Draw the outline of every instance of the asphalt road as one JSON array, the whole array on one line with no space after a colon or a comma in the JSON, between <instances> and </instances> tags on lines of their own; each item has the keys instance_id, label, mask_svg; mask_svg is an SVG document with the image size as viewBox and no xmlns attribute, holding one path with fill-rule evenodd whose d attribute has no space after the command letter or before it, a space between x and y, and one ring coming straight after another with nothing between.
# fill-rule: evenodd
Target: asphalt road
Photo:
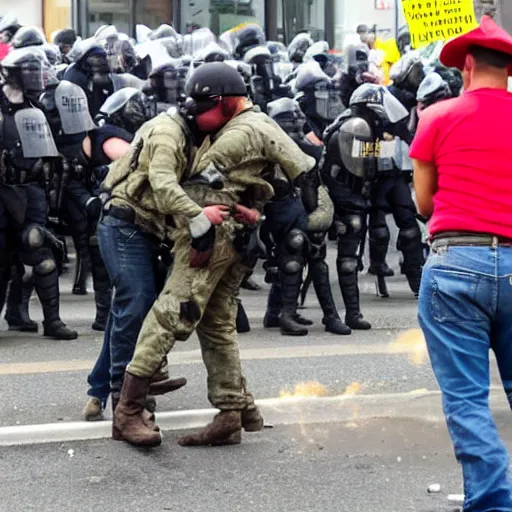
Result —
<instances>
[{"instance_id":1,"label":"asphalt road","mask_svg":"<svg viewBox=\"0 0 512 512\"><path fill-rule=\"evenodd\" d=\"M35 511L40 512L70 511L83 512L102 510L111 512L146 511L212 512L217 510L255 512L447 512L457 510L457 502L448 501L450 495L460 494L460 471L453 459L451 445L443 426L424 422L387 419L333 424L311 424L280 427L245 436L243 444L235 447L207 448L183 448L176 444L176 434L166 433L163 446L151 451L137 449L123 443L108 440L5 448L0 452L0 511L5 512ZM431 495L427 489L433 484L439 484L442 492ZM504 431L509 447L512 440L511 429ZM509 418L504 415L498 418L501 426L507 423Z\"/></svg>"},{"instance_id":2,"label":"asphalt road","mask_svg":"<svg viewBox=\"0 0 512 512\"><path fill-rule=\"evenodd\" d=\"M441 415L424 410L410 420L392 414L386 418L349 420L313 424L305 417L296 425L278 425L261 433L245 435L242 446L210 449L184 449L174 441L179 432L166 432L163 446L148 453L108 439L0 448L0 512L126 510L216 511L359 512L452 511L457 504L448 501L448 495L461 493L460 475ZM377 395L387 396L419 390L437 390L416 318L417 304L402 275L388 280L391 299L376 298L373 277L363 274L361 280L362 310L374 329L343 337L324 333L319 306L311 290L303 314L316 322L307 338L282 337L278 331L262 328L268 285L258 292L243 291L242 298L251 323L251 332L239 336L244 369L251 389L258 399L310 396ZM41 336L0 332L0 426L33 425L80 420L87 392L86 377L100 350L103 337L89 328L94 315L92 292L86 297L72 296L70 274L62 278L62 318L81 333L76 341L54 341ZM210 407L206 397L206 377L195 335L187 343L179 343L170 356L171 374L187 377L187 387L158 401L158 411L188 410ZM511 446L510 411L501 406L497 418L507 442ZM43 319L36 297L30 302L33 319ZM343 308L334 270L331 276L336 303ZM398 255L393 251L388 261L398 274ZM428 485L441 484L441 493L428 494ZM500 380L493 367L492 385L499 389ZM335 251L330 249L329 258L332 270ZM263 277L260 271L254 278L262 285Z\"/></svg>"}]
</instances>

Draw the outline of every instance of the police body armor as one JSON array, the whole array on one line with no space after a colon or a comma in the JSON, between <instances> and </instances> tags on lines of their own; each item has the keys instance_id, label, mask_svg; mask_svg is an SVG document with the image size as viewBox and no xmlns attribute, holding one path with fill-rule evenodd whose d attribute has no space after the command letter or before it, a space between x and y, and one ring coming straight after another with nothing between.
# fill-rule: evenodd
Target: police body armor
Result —
<instances>
[{"instance_id":1,"label":"police body armor","mask_svg":"<svg viewBox=\"0 0 512 512\"><path fill-rule=\"evenodd\" d=\"M326 131L324 135L325 147L321 166L323 180L329 189L331 196L335 202L356 201L360 206L367 207L372 184L377 177L379 144L369 123L361 117L354 117L351 110L347 110Z\"/></svg>"},{"instance_id":2,"label":"police body armor","mask_svg":"<svg viewBox=\"0 0 512 512\"><path fill-rule=\"evenodd\" d=\"M42 110L33 107L21 108L16 110L9 108L2 110L0 122L1 143L0 182L7 185L20 185L31 182L36 182L48 192L52 181L53 170L51 160L58 156L58 151L48 122Z\"/></svg>"}]
</instances>

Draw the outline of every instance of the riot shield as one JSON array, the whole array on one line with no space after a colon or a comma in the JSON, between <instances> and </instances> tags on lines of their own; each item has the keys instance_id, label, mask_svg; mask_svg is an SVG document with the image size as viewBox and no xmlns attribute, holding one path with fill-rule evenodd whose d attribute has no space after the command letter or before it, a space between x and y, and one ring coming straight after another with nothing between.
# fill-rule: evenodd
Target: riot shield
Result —
<instances>
[{"instance_id":1,"label":"riot shield","mask_svg":"<svg viewBox=\"0 0 512 512\"><path fill-rule=\"evenodd\" d=\"M87 132L96 128L89 111L87 97L82 88L75 84L65 80L62 80L55 90L55 98L60 117L62 128L65 134L70 135Z\"/></svg>"},{"instance_id":2,"label":"riot shield","mask_svg":"<svg viewBox=\"0 0 512 512\"><path fill-rule=\"evenodd\" d=\"M17 111L14 116L16 126L20 140L24 158L30 158L57 157L59 154L48 122L44 114L40 109L34 108L27 108Z\"/></svg>"}]
</instances>

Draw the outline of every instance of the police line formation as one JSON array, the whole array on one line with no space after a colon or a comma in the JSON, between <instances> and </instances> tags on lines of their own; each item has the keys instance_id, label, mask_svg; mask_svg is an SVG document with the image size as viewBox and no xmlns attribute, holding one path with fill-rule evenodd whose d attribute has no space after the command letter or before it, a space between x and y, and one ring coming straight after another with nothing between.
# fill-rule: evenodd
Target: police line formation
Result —
<instances>
[{"instance_id":1,"label":"police line formation","mask_svg":"<svg viewBox=\"0 0 512 512\"><path fill-rule=\"evenodd\" d=\"M348 46L340 63L325 41L314 42L308 33L299 33L288 46L267 39L258 24L245 24L217 37L206 27L181 36L168 24L147 33L144 42L134 41L111 26L102 26L92 38L81 40L71 28L56 32L50 45L37 27L22 26L8 15L0 20L0 38L12 48L0 64L1 86L0 149L0 299L10 330L36 332L39 326L29 317L29 300L35 289L43 308L44 335L58 339L74 339L78 335L61 320L59 310L59 277L66 265L65 236L71 236L78 256L72 293L86 294L87 275L92 274L96 309L93 330L106 331L112 300L112 287L96 234L99 221L106 215L134 223L138 215L124 207L122 216L111 195L119 179L109 176L112 166L132 150L148 121L160 115L179 117L192 135L196 129L193 113L198 104L190 98L192 78L205 63L224 62L244 81L242 93L226 73L208 93L210 98L247 94L257 110L269 116L315 164L295 181L278 165L270 166L263 175L272 192L262 209L263 219L237 239L237 250L244 255L246 282L259 258L264 260L265 281L271 285L264 325L287 335L306 336L311 322L296 311L312 283L322 309L325 331L340 335L372 328L361 312L358 285L367 238L370 257L369 272L376 276L380 295L388 296L384 278L394 274L385 261L391 237L385 215L392 213L399 230L397 247L401 254L401 271L417 297L426 252L424 219L419 218L411 192L412 167L407 155L417 122L416 109L459 94L463 85L459 71L443 67L438 61L410 49L410 35L402 28L397 41L402 58L390 69L391 85L384 87L371 70L367 45ZM211 167L181 183L185 191L206 189L206 195L223 189L226 169ZM337 240L336 268L345 308L343 321L334 302L326 261L327 239ZM171 237L160 237L156 283L160 292L181 255L173 258ZM161 370L162 389L154 381L149 391L153 396L182 386L184 379L169 379L164 360ZM90 393L95 402L86 406L86 419L101 418L107 396ZM236 330L243 332L250 329L239 298ZM192 306L181 313L192 318L197 313ZM253 429L259 428L261 417L252 417ZM135 172L139 163L132 161L125 167ZM244 425L250 429L252 419L246 413ZM141 444L159 444L151 436ZM136 161L144 152L142 146L135 151ZM174 229L173 219L169 219L169 231Z\"/></svg>"}]
</instances>

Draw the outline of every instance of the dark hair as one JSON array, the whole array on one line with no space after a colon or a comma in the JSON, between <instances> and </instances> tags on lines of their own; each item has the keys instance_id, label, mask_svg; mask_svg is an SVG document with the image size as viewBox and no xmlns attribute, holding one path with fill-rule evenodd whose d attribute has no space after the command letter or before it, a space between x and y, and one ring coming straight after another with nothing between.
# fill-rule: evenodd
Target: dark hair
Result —
<instances>
[{"instance_id":1,"label":"dark hair","mask_svg":"<svg viewBox=\"0 0 512 512\"><path fill-rule=\"evenodd\" d=\"M367 25L361 24L357 26L356 31L359 34L364 33L368 33L369 31L369 29Z\"/></svg>"},{"instance_id":2,"label":"dark hair","mask_svg":"<svg viewBox=\"0 0 512 512\"><path fill-rule=\"evenodd\" d=\"M505 69L512 64L512 55L502 52L491 49L485 48L480 46L472 45L469 50L469 54L474 57L478 64L485 65L501 69Z\"/></svg>"}]
</instances>

